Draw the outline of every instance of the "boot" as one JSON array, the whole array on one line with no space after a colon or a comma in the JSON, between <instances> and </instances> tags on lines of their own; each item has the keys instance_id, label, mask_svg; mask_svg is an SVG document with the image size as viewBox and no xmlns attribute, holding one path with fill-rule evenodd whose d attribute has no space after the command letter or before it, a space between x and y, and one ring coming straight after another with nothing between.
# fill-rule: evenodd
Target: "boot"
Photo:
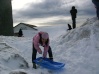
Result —
<instances>
[{"instance_id":1,"label":"boot","mask_svg":"<svg viewBox=\"0 0 99 74\"><path fill-rule=\"evenodd\" d=\"M36 65L37 64L33 63L33 68L36 69L37 69Z\"/></svg>"},{"instance_id":2,"label":"boot","mask_svg":"<svg viewBox=\"0 0 99 74\"><path fill-rule=\"evenodd\" d=\"M48 58L53 61L53 58L52 57Z\"/></svg>"}]
</instances>

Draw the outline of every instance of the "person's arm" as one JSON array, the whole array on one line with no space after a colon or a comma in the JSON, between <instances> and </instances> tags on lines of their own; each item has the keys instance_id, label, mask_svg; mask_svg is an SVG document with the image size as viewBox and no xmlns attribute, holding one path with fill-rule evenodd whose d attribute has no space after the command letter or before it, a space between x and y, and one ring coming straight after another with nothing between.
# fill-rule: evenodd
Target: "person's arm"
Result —
<instances>
[{"instance_id":1,"label":"person's arm","mask_svg":"<svg viewBox=\"0 0 99 74\"><path fill-rule=\"evenodd\" d=\"M77 10L76 8L76 12L77 14Z\"/></svg>"},{"instance_id":2,"label":"person's arm","mask_svg":"<svg viewBox=\"0 0 99 74\"><path fill-rule=\"evenodd\" d=\"M39 39L40 39L39 35L37 35L33 38L33 42L35 49L40 53L38 54L42 54L42 52L40 48L39 47Z\"/></svg>"},{"instance_id":3,"label":"person's arm","mask_svg":"<svg viewBox=\"0 0 99 74\"><path fill-rule=\"evenodd\" d=\"M49 49L49 40L47 46L44 47L43 57L46 58L47 57L47 53Z\"/></svg>"},{"instance_id":4,"label":"person's arm","mask_svg":"<svg viewBox=\"0 0 99 74\"><path fill-rule=\"evenodd\" d=\"M49 46L45 46L44 48L43 57L46 58L47 57L47 53L49 48Z\"/></svg>"}]
</instances>

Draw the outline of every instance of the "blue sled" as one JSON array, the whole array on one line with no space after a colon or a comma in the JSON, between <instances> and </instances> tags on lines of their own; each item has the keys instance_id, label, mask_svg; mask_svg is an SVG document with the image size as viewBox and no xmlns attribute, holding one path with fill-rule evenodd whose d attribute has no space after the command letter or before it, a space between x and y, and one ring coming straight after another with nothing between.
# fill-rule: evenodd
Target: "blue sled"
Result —
<instances>
[{"instance_id":1,"label":"blue sled","mask_svg":"<svg viewBox=\"0 0 99 74\"><path fill-rule=\"evenodd\" d=\"M65 64L63 63L53 61L48 58L44 58L40 57L35 60L34 61L35 63L45 68L52 70L58 70L65 66Z\"/></svg>"}]
</instances>

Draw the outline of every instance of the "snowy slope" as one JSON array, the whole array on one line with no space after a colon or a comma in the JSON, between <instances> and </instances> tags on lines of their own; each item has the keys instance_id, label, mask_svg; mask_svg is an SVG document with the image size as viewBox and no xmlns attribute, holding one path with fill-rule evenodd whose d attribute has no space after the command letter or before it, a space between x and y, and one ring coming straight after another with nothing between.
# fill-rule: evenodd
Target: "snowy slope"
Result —
<instances>
[{"instance_id":1,"label":"snowy slope","mask_svg":"<svg viewBox=\"0 0 99 74\"><path fill-rule=\"evenodd\" d=\"M95 18L91 18L93 19L87 20L88 21L84 23L84 25L69 32L61 36L54 44L57 44L54 46L58 46L54 48L56 49L60 49L53 52L55 52L55 58L61 58L60 61L63 59L64 59L63 62L66 62L66 74L98 74L99 72L99 21Z\"/></svg>"},{"instance_id":2,"label":"snowy slope","mask_svg":"<svg viewBox=\"0 0 99 74\"><path fill-rule=\"evenodd\" d=\"M7 44L5 43L0 43L0 74L6 74L5 70L6 71L11 71L13 69L21 69L21 68L25 69L29 67L28 64L28 63L20 54L16 49L14 49Z\"/></svg>"},{"instance_id":3,"label":"snowy slope","mask_svg":"<svg viewBox=\"0 0 99 74\"><path fill-rule=\"evenodd\" d=\"M31 55L32 57L32 37L38 32L24 32L26 33L24 37L20 37L4 36L0 36L0 74L36 74L99 74L99 20L96 19L98 18L87 19L86 21L83 25L77 28L70 31L66 31L66 25L49 27L38 27L39 31L46 31L49 33L51 40L50 38L51 42L50 45L52 49L54 58L55 62L56 61L62 62L66 64L62 71L58 70L60 71L53 71L49 72L49 70L42 68L41 67L36 70L32 68ZM41 56L43 55L41 55L37 53L37 57ZM19 57L15 59L16 53ZM21 63L21 69L20 66L20 61ZM5 60L7 61L9 62L5 62ZM11 58L10 60L8 59ZM28 67L29 64L29 69Z\"/></svg>"}]
</instances>

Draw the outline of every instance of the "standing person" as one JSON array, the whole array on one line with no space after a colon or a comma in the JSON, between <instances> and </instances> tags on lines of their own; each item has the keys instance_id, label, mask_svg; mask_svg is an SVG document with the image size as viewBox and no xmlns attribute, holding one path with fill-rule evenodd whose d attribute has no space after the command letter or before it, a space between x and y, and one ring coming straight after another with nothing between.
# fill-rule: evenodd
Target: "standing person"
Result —
<instances>
[{"instance_id":1,"label":"standing person","mask_svg":"<svg viewBox=\"0 0 99 74\"><path fill-rule=\"evenodd\" d=\"M99 20L99 0L92 0L92 1L94 4L96 8L96 14Z\"/></svg>"},{"instance_id":2,"label":"standing person","mask_svg":"<svg viewBox=\"0 0 99 74\"><path fill-rule=\"evenodd\" d=\"M22 37L23 35L22 29L20 29L18 33L18 37Z\"/></svg>"},{"instance_id":3,"label":"standing person","mask_svg":"<svg viewBox=\"0 0 99 74\"><path fill-rule=\"evenodd\" d=\"M40 44L43 48L44 46L43 58L46 58L47 56L47 51L49 55L49 59L53 60L53 56L51 48L49 45L49 37L48 33L44 32L38 32L38 34L36 34L33 38L33 44L32 42L33 49L32 54L32 58L33 68L36 69L36 65L34 61L33 63L33 60L37 59L36 58L37 51L39 54L42 54L42 51L40 47L39 48Z\"/></svg>"},{"instance_id":4,"label":"standing person","mask_svg":"<svg viewBox=\"0 0 99 74\"><path fill-rule=\"evenodd\" d=\"M75 6L72 6L72 9L70 10L72 21L72 25L73 29L76 28L76 19L77 9L75 9Z\"/></svg>"}]
</instances>

